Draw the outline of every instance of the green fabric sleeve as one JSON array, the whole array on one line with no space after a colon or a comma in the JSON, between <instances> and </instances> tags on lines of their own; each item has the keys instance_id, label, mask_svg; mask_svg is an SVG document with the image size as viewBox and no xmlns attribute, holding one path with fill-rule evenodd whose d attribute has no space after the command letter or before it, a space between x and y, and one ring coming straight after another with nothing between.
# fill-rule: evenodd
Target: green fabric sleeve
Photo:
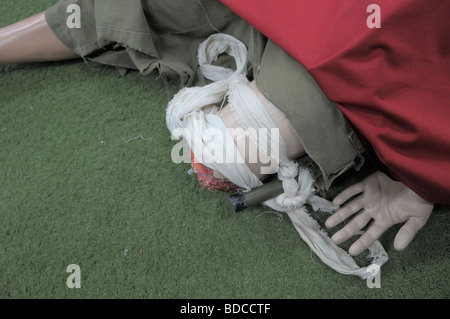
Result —
<instances>
[{"instance_id":1,"label":"green fabric sleeve","mask_svg":"<svg viewBox=\"0 0 450 319\"><path fill-rule=\"evenodd\" d=\"M257 86L263 94L287 116L304 146L308 156L304 161L312 160L318 173L316 177L316 185L322 190L328 190L334 179L349 169L353 167L359 170L364 161L362 154L364 150L362 145L347 121L336 105L328 99L310 74L303 66L275 44L269 41L264 52L260 66L255 76Z\"/></svg>"}]
</instances>

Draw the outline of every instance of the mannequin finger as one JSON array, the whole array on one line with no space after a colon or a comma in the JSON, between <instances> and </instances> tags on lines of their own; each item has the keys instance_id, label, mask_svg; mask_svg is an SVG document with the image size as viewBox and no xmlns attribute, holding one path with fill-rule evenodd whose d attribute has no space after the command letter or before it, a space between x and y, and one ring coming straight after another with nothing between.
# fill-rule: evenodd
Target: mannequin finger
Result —
<instances>
[{"instance_id":1,"label":"mannequin finger","mask_svg":"<svg viewBox=\"0 0 450 319\"><path fill-rule=\"evenodd\" d=\"M376 223L374 223L374 224L370 226L368 230L354 243L353 243L349 249L349 254L353 256L357 256L358 255L366 249L378 239L384 232L387 228L384 227Z\"/></svg>"},{"instance_id":2,"label":"mannequin finger","mask_svg":"<svg viewBox=\"0 0 450 319\"><path fill-rule=\"evenodd\" d=\"M405 249L410 243L413 239L418 231L426 224L426 220L421 219L412 217L408 220L401 228L396 235L394 241L394 247L397 251L401 251Z\"/></svg>"},{"instance_id":3,"label":"mannequin finger","mask_svg":"<svg viewBox=\"0 0 450 319\"><path fill-rule=\"evenodd\" d=\"M364 197L360 196L343 207L336 212L326 220L325 225L326 227L331 228L337 225L342 222L349 217L353 215L365 207L364 206L365 201Z\"/></svg>"},{"instance_id":4,"label":"mannequin finger","mask_svg":"<svg viewBox=\"0 0 450 319\"><path fill-rule=\"evenodd\" d=\"M353 236L365 226L371 220L371 216L368 213L362 212L356 216L344 227L339 231L335 233L332 237L332 241L337 244L339 244L345 241Z\"/></svg>"},{"instance_id":5,"label":"mannequin finger","mask_svg":"<svg viewBox=\"0 0 450 319\"><path fill-rule=\"evenodd\" d=\"M333 201L334 206L335 205L341 205L346 201L352 197L364 191L364 183L362 182L353 185L347 188L339 194L337 195Z\"/></svg>"}]
</instances>

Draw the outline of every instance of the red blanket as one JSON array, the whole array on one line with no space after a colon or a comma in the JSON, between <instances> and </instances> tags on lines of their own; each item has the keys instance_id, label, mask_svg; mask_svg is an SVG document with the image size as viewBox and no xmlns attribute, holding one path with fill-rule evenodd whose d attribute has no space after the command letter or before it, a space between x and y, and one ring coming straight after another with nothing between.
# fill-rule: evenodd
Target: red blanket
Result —
<instances>
[{"instance_id":1,"label":"red blanket","mask_svg":"<svg viewBox=\"0 0 450 319\"><path fill-rule=\"evenodd\" d=\"M220 0L286 51L308 69L330 100L334 101L346 117L373 147L378 157L394 177L405 184L426 200L436 203L450 204L450 1L445 0ZM379 11L368 6L377 3Z\"/></svg>"}]
</instances>

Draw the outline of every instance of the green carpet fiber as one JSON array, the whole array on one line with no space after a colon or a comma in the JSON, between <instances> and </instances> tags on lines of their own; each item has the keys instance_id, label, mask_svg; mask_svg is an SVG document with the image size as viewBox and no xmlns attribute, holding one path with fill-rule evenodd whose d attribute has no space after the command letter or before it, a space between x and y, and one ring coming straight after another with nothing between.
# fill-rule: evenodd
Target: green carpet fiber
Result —
<instances>
[{"instance_id":1,"label":"green carpet fiber","mask_svg":"<svg viewBox=\"0 0 450 319\"><path fill-rule=\"evenodd\" d=\"M189 164L173 164L170 155L174 144L165 125L165 106L179 86L166 84L158 75L143 76L135 72L121 77L115 69L74 60L65 62L0 66L0 298L449 298L449 238L450 210L448 206L437 206L429 221L404 252L395 252L392 244L399 225L393 227L382 236L381 240L390 257L381 272L381 288L369 289L364 279L339 274L321 262L300 238L286 215L278 215L263 207L255 207L235 216L228 210L226 194L209 192L200 188L193 175L188 174ZM0 26L5 25L44 10L55 1L46 0L20 1L0 0ZM69 264L78 264L81 270L81 289L69 289L66 284L69 274L66 269ZM358 174L350 173L338 181L330 192L330 197L371 171L366 170ZM326 217L314 212L315 216L322 224ZM366 264L365 256L360 256L357 263Z\"/></svg>"}]
</instances>

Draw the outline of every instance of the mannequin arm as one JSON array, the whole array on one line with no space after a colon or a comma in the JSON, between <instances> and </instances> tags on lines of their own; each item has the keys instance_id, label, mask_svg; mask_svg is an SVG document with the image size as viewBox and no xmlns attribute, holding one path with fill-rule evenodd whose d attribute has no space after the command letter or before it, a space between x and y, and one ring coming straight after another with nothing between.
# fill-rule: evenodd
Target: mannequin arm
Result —
<instances>
[{"instance_id":1,"label":"mannequin arm","mask_svg":"<svg viewBox=\"0 0 450 319\"><path fill-rule=\"evenodd\" d=\"M44 11L38 14L21 21L0 29L0 64L52 61L71 59L79 57L79 56L59 40L54 34L46 22Z\"/></svg>"}]
</instances>

